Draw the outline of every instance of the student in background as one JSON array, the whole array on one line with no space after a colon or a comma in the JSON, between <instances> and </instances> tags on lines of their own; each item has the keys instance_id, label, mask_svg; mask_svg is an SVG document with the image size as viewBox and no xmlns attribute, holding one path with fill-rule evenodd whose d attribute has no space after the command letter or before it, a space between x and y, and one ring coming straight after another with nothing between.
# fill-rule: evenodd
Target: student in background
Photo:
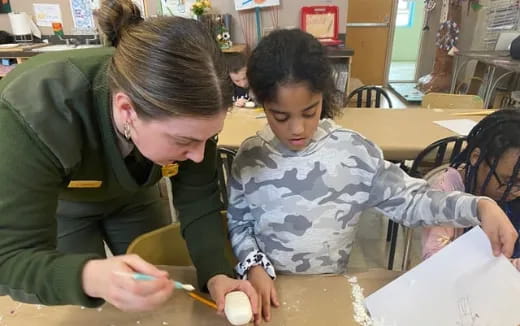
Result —
<instances>
[{"instance_id":1,"label":"student in background","mask_svg":"<svg viewBox=\"0 0 520 326\"><path fill-rule=\"evenodd\" d=\"M273 281L277 272L306 274L345 273L361 213L368 208L376 208L397 222L409 226L446 224L458 227L468 227L480 224L489 236L496 254L511 254L517 234L507 217L494 201L459 192L447 193L431 189L424 180L409 177L397 166L384 160L381 150L371 142L357 133L340 127L330 119L339 114L331 68L323 47L314 37L300 30L277 30L264 37L253 52L248 64L248 77L252 91L265 110L268 126L242 144L233 163L229 184L228 224L232 246L239 262L236 268L238 274L252 283L260 296L261 314L265 320L270 320L270 306L279 304Z\"/></svg>"},{"instance_id":2,"label":"student in background","mask_svg":"<svg viewBox=\"0 0 520 326\"><path fill-rule=\"evenodd\" d=\"M95 307L106 301L125 311L154 310L169 298L173 289L168 273L133 255L125 255L128 245L139 235L171 223L169 216L164 216L156 184L161 178L161 167L177 163L179 171L166 170L173 183L174 203L179 212L182 231L198 274L200 289L207 289L222 312L226 293L236 290L245 291L255 303L256 293L249 283L234 279L233 268L224 255L225 241L220 213L221 207L216 176L216 135L222 128L231 97L231 89L220 49L201 23L177 17L160 17L143 20L139 10L131 0L104 0L98 14L100 27L115 47L109 48L67 51L39 55L18 67L0 82L0 295L9 295L18 301L51 305L71 304ZM120 276L118 272L138 272L153 275L155 280L143 282ZM116 256L105 258L104 241Z\"/></svg>"},{"instance_id":3,"label":"student in background","mask_svg":"<svg viewBox=\"0 0 520 326\"><path fill-rule=\"evenodd\" d=\"M226 55L226 60L228 64L229 76L233 84L233 93L232 97L233 105L237 107L245 107L247 103L252 101L249 91L249 85L247 77L247 58L244 54L240 53Z\"/></svg>"},{"instance_id":4,"label":"student in background","mask_svg":"<svg viewBox=\"0 0 520 326\"><path fill-rule=\"evenodd\" d=\"M499 110L486 117L477 124L468 135L467 146L451 165L434 178L431 183L434 188L445 191L461 191L477 195L490 197L496 201L507 215L517 231L520 231L520 131L520 110ZM423 248L423 259L429 258L467 230L462 228L444 227L439 227L424 228L422 236ZM514 265L520 270L520 246L517 241L512 256Z\"/></svg>"}]
</instances>

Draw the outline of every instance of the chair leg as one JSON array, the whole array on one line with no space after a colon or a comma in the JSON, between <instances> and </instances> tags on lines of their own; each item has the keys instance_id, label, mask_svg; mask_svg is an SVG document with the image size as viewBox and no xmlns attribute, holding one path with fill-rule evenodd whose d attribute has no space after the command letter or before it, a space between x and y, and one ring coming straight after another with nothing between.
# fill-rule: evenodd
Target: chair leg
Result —
<instances>
[{"instance_id":1,"label":"chair leg","mask_svg":"<svg viewBox=\"0 0 520 326\"><path fill-rule=\"evenodd\" d=\"M398 230L399 224L394 222L393 223L391 235L390 244L389 258L388 261L388 269L391 270L393 269L393 264L394 262L396 245L398 234Z\"/></svg>"},{"instance_id":2,"label":"chair leg","mask_svg":"<svg viewBox=\"0 0 520 326\"><path fill-rule=\"evenodd\" d=\"M389 219L388 221L387 232L386 241L389 242L391 240L392 236L392 232L394 223L393 221Z\"/></svg>"},{"instance_id":3,"label":"chair leg","mask_svg":"<svg viewBox=\"0 0 520 326\"><path fill-rule=\"evenodd\" d=\"M413 229L409 228L406 228L405 235L406 238L404 252L402 264L402 270L405 271L409 269L410 267L410 254L412 242L413 234Z\"/></svg>"}]
</instances>

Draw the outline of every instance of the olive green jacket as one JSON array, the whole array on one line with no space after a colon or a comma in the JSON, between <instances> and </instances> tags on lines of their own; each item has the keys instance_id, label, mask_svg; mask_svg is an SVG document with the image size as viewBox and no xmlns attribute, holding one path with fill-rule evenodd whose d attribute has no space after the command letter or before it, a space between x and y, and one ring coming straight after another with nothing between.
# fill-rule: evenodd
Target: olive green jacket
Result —
<instances>
[{"instance_id":1,"label":"olive green jacket","mask_svg":"<svg viewBox=\"0 0 520 326\"><path fill-rule=\"evenodd\" d=\"M84 264L90 259L99 258L91 254L63 254L56 251L56 222L55 215L58 199L74 201L104 201L130 195L143 187L149 187L157 183L161 176L160 166L154 166L145 184L138 185L128 171L119 148L110 117L111 105L106 69L114 50L110 48L103 48L50 53L39 55L18 67L0 82L0 295L7 295L24 302L38 302L46 305L71 304L94 306L101 304L102 300L89 297L83 293L81 275ZM198 164L188 161L180 163L178 174L172 178L175 205L179 212L183 233L198 273L199 282L203 287L211 276L218 274L232 275L232 268L224 254L225 236L219 211L221 206L216 178L216 143L208 140L204 161ZM68 188L69 182L75 180L102 180L100 188Z\"/></svg>"}]
</instances>

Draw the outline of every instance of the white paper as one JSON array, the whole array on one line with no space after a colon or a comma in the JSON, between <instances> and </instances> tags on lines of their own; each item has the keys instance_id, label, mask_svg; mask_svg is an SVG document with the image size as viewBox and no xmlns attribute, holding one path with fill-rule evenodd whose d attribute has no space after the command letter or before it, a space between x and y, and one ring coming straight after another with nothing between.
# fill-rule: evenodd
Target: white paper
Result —
<instances>
[{"instance_id":1,"label":"white paper","mask_svg":"<svg viewBox=\"0 0 520 326\"><path fill-rule=\"evenodd\" d=\"M467 136L471 130L477 123L477 122L470 119L456 119L452 120L446 120L432 121L435 123L456 133L460 135L464 135Z\"/></svg>"},{"instance_id":2,"label":"white paper","mask_svg":"<svg viewBox=\"0 0 520 326\"><path fill-rule=\"evenodd\" d=\"M384 325L413 326L437 326L441 325L466 326L491 326L520 325L520 310L518 306L520 295L520 274L512 264L503 256L497 257L493 256L488 238L479 227L475 227L425 261L365 299L367 307L374 319L384 321Z\"/></svg>"},{"instance_id":3,"label":"white paper","mask_svg":"<svg viewBox=\"0 0 520 326\"><path fill-rule=\"evenodd\" d=\"M34 3L33 5L35 18L38 26L48 27L52 27L53 22L62 22L61 12L59 4L54 4Z\"/></svg>"},{"instance_id":4,"label":"white paper","mask_svg":"<svg viewBox=\"0 0 520 326\"><path fill-rule=\"evenodd\" d=\"M234 0L235 6L236 11L251 9L259 7L261 8L275 6L279 6L281 1L277 0Z\"/></svg>"}]
</instances>

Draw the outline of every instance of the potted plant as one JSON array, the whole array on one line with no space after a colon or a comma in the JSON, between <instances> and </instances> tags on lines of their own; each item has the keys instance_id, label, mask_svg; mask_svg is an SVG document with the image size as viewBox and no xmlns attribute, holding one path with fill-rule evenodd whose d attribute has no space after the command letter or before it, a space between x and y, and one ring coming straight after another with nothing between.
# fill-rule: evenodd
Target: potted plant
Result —
<instances>
[{"instance_id":1,"label":"potted plant","mask_svg":"<svg viewBox=\"0 0 520 326\"><path fill-rule=\"evenodd\" d=\"M211 8L211 2L208 0L196 0L196 2L192 4L191 10L198 20L200 20L200 16L202 16L205 12L207 9Z\"/></svg>"}]
</instances>

